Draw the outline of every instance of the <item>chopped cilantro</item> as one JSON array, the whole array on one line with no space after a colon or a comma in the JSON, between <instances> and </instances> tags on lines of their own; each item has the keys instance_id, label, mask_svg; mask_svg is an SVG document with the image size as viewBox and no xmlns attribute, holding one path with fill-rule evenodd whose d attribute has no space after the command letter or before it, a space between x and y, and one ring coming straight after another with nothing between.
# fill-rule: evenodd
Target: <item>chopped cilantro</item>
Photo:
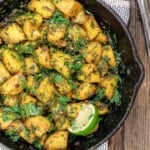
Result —
<instances>
[{"instance_id":1,"label":"chopped cilantro","mask_svg":"<svg viewBox=\"0 0 150 150\"><path fill-rule=\"evenodd\" d=\"M71 23L69 19L65 18L61 12L57 10L56 10L54 14L50 19L48 22L51 24L63 24L67 27L71 26Z\"/></svg>"},{"instance_id":2,"label":"chopped cilantro","mask_svg":"<svg viewBox=\"0 0 150 150\"><path fill-rule=\"evenodd\" d=\"M5 134L10 137L8 138L14 142L17 142L19 139L20 138L18 132L14 130L6 130L5 133Z\"/></svg>"},{"instance_id":3,"label":"chopped cilantro","mask_svg":"<svg viewBox=\"0 0 150 150\"><path fill-rule=\"evenodd\" d=\"M29 103L22 105L20 108L20 115L23 117L27 117L32 116L41 115L42 111L41 107L35 106L37 105L30 103Z\"/></svg>"},{"instance_id":4,"label":"chopped cilantro","mask_svg":"<svg viewBox=\"0 0 150 150\"><path fill-rule=\"evenodd\" d=\"M116 105L120 105L121 103L121 95L119 91L117 90L119 89L116 89L114 94L110 101L110 102L115 104Z\"/></svg>"},{"instance_id":5,"label":"chopped cilantro","mask_svg":"<svg viewBox=\"0 0 150 150\"><path fill-rule=\"evenodd\" d=\"M33 52L35 48L33 44L31 43L27 44L29 45L25 45L19 44L15 45L14 48L18 53L22 55L33 54Z\"/></svg>"},{"instance_id":6,"label":"chopped cilantro","mask_svg":"<svg viewBox=\"0 0 150 150\"><path fill-rule=\"evenodd\" d=\"M68 97L64 96L60 96L59 99L58 99L61 104L68 104L66 103L70 101L70 99Z\"/></svg>"},{"instance_id":7,"label":"chopped cilantro","mask_svg":"<svg viewBox=\"0 0 150 150\"><path fill-rule=\"evenodd\" d=\"M104 98L105 94L105 93L104 89L99 88L97 91L97 92L94 98L95 101L100 101Z\"/></svg>"}]
</instances>

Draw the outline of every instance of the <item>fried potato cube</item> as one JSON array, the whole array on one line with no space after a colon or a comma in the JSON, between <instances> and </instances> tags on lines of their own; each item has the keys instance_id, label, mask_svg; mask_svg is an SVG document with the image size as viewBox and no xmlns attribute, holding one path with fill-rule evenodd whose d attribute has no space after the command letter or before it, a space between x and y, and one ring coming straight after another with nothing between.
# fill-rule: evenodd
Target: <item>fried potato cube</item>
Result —
<instances>
[{"instance_id":1,"label":"fried potato cube","mask_svg":"<svg viewBox=\"0 0 150 150\"><path fill-rule=\"evenodd\" d=\"M44 143L44 148L47 150L65 150L67 149L68 141L68 131L60 131L56 132L48 137L46 140L45 145Z\"/></svg>"},{"instance_id":2,"label":"fried potato cube","mask_svg":"<svg viewBox=\"0 0 150 150\"><path fill-rule=\"evenodd\" d=\"M102 56L103 58L107 58L108 60L109 65L113 67L115 67L117 63L115 57L112 47L109 45L105 46L103 46L102 49Z\"/></svg>"},{"instance_id":3,"label":"fried potato cube","mask_svg":"<svg viewBox=\"0 0 150 150\"><path fill-rule=\"evenodd\" d=\"M69 119L65 118L67 117L61 116L60 117L60 118L55 121L55 124L58 131L61 131L68 130L69 126L70 128L70 123Z\"/></svg>"},{"instance_id":4,"label":"fried potato cube","mask_svg":"<svg viewBox=\"0 0 150 150\"><path fill-rule=\"evenodd\" d=\"M88 16L88 20L87 18L86 22L84 22L83 26L87 33L87 35L89 39L89 40L93 40L101 31L101 30L98 24L93 16Z\"/></svg>"},{"instance_id":5,"label":"fried potato cube","mask_svg":"<svg viewBox=\"0 0 150 150\"><path fill-rule=\"evenodd\" d=\"M36 103L36 99L35 98L31 96L26 94L27 93L22 93L24 94L20 95L20 103L18 104L23 105L29 103Z\"/></svg>"},{"instance_id":6,"label":"fried potato cube","mask_svg":"<svg viewBox=\"0 0 150 150\"><path fill-rule=\"evenodd\" d=\"M10 25L9 25L1 30L0 35L0 36L3 40L4 41L7 43L14 44L19 43L25 40L26 38L24 33L21 27L15 23L14 23Z\"/></svg>"},{"instance_id":7,"label":"fried potato cube","mask_svg":"<svg viewBox=\"0 0 150 150\"><path fill-rule=\"evenodd\" d=\"M15 20L19 25L23 25L25 22L27 20L32 23L32 24L36 29L40 27L43 21L43 19L41 15L37 13L27 13L20 15L15 18Z\"/></svg>"},{"instance_id":8,"label":"fried potato cube","mask_svg":"<svg viewBox=\"0 0 150 150\"><path fill-rule=\"evenodd\" d=\"M48 119L42 116L36 116L32 117L27 118L26 122L25 120L25 126L38 137L40 137L49 131L51 127L51 125Z\"/></svg>"},{"instance_id":9,"label":"fried potato cube","mask_svg":"<svg viewBox=\"0 0 150 150\"><path fill-rule=\"evenodd\" d=\"M35 41L40 38L41 35L39 31L37 31L39 30L35 28L30 21L26 20L23 26L23 30L25 34L26 35L28 40L31 41Z\"/></svg>"},{"instance_id":10,"label":"fried potato cube","mask_svg":"<svg viewBox=\"0 0 150 150\"><path fill-rule=\"evenodd\" d=\"M78 115L80 111L81 110L84 103L82 102L78 102L80 103L71 103L67 105L67 117L72 118L76 118Z\"/></svg>"},{"instance_id":11,"label":"fried potato cube","mask_svg":"<svg viewBox=\"0 0 150 150\"><path fill-rule=\"evenodd\" d=\"M68 33L70 38L75 42L81 38L85 38L86 37L86 33L84 29L81 27L77 25L74 25L68 29Z\"/></svg>"},{"instance_id":12,"label":"fried potato cube","mask_svg":"<svg viewBox=\"0 0 150 150\"><path fill-rule=\"evenodd\" d=\"M7 79L11 77L11 75L10 74L1 61L0 62L0 84L4 83Z\"/></svg>"},{"instance_id":13,"label":"fried potato cube","mask_svg":"<svg viewBox=\"0 0 150 150\"><path fill-rule=\"evenodd\" d=\"M102 51L102 48L101 44L100 44L97 42L91 42L87 44L87 48L81 51L81 52L83 55L86 61L86 62L92 64L90 63L97 64L98 63L100 59L102 54L101 55Z\"/></svg>"},{"instance_id":14,"label":"fried potato cube","mask_svg":"<svg viewBox=\"0 0 150 150\"><path fill-rule=\"evenodd\" d=\"M0 93L3 94L10 95L14 95L18 94L22 92L24 84L23 86L24 83L25 85L24 81L25 83L25 78L23 74L21 73L19 73L13 76L9 79L3 84L1 85L0 89Z\"/></svg>"},{"instance_id":15,"label":"fried potato cube","mask_svg":"<svg viewBox=\"0 0 150 150\"><path fill-rule=\"evenodd\" d=\"M22 122L20 120L16 120L14 121L8 126L7 131L14 131L18 132L18 133L22 131L24 126Z\"/></svg>"},{"instance_id":16,"label":"fried potato cube","mask_svg":"<svg viewBox=\"0 0 150 150\"><path fill-rule=\"evenodd\" d=\"M99 42L104 44L104 43L108 42L108 38L106 34L105 36L105 34L101 32L102 33L99 33L95 39L95 41Z\"/></svg>"},{"instance_id":17,"label":"fried potato cube","mask_svg":"<svg viewBox=\"0 0 150 150\"><path fill-rule=\"evenodd\" d=\"M31 0L29 4L28 3L28 8L31 12L32 11L36 12L42 15L44 19L45 18L50 18L53 14L55 11L55 7L53 3L52 4L52 0Z\"/></svg>"},{"instance_id":18,"label":"fried potato cube","mask_svg":"<svg viewBox=\"0 0 150 150\"><path fill-rule=\"evenodd\" d=\"M46 46L42 47L38 47L40 48L36 49L34 55L35 53L35 57L34 58L41 67L49 69L51 68L51 59L48 47Z\"/></svg>"},{"instance_id":19,"label":"fried potato cube","mask_svg":"<svg viewBox=\"0 0 150 150\"><path fill-rule=\"evenodd\" d=\"M58 25L59 24L50 24L49 27L48 36L47 37L48 41L54 43L62 39L63 38L64 38L66 31L66 26L62 24Z\"/></svg>"},{"instance_id":20,"label":"fried potato cube","mask_svg":"<svg viewBox=\"0 0 150 150\"><path fill-rule=\"evenodd\" d=\"M10 114L3 112L1 109L0 111L0 128L3 130L7 129L12 122L16 119L16 115L13 113L8 113ZM5 117L5 115L7 119L6 121L4 117Z\"/></svg>"},{"instance_id":21,"label":"fried potato cube","mask_svg":"<svg viewBox=\"0 0 150 150\"><path fill-rule=\"evenodd\" d=\"M59 0L54 0L54 3L57 8L64 14L67 16L72 17L79 13L82 9L83 9L81 4L78 2L74 0L61 0L57 1Z\"/></svg>"},{"instance_id":22,"label":"fried potato cube","mask_svg":"<svg viewBox=\"0 0 150 150\"><path fill-rule=\"evenodd\" d=\"M89 82L83 82L85 83L81 83L77 90L75 92L72 96L73 99L81 100L85 100L91 96L95 94L96 90L96 86L93 84L87 83Z\"/></svg>"},{"instance_id":23,"label":"fried potato cube","mask_svg":"<svg viewBox=\"0 0 150 150\"><path fill-rule=\"evenodd\" d=\"M3 42L1 38L0 39L0 44L1 46Z\"/></svg>"},{"instance_id":24,"label":"fried potato cube","mask_svg":"<svg viewBox=\"0 0 150 150\"><path fill-rule=\"evenodd\" d=\"M40 84L36 91L36 97L45 104L54 97L55 91L54 85L50 82L48 77L47 77L43 79Z\"/></svg>"},{"instance_id":25,"label":"fried potato cube","mask_svg":"<svg viewBox=\"0 0 150 150\"><path fill-rule=\"evenodd\" d=\"M103 89L104 87L106 97L109 99L111 99L115 91L115 89L117 85L117 79L115 75L113 76L106 77L101 79L100 85Z\"/></svg>"},{"instance_id":26,"label":"fried potato cube","mask_svg":"<svg viewBox=\"0 0 150 150\"><path fill-rule=\"evenodd\" d=\"M35 62L33 58L34 57L29 57L31 56L25 58L25 72L27 75L34 74L39 72L39 68Z\"/></svg>"},{"instance_id":27,"label":"fried potato cube","mask_svg":"<svg viewBox=\"0 0 150 150\"><path fill-rule=\"evenodd\" d=\"M95 102L94 103L98 109L99 115L103 115L108 114L109 111L108 107L109 106L104 103L97 101Z\"/></svg>"},{"instance_id":28,"label":"fried potato cube","mask_svg":"<svg viewBox=\"0 0 150 150\"><path fill-rule=\"evenodd\" d=\"M87 19L87 17L84 11L85 10L81 10L77 15L72 18L72 22L75 23L83 25L81 24L83 24L83 22L84 24Z\"/></svg>"},{"instance_id":29,"label":"fried potato cube","mask_svg":"<svg viewBox=\"0 0 150 150\"><path fill-rule=\"evenodd\" d=\"M100 75L98 71L96 66L93 64L87 64L83 65L80 72L78 73L77 78L79 81L85 81L91 83L99 83L100 81Z\"/></svg>"},{"instance_id":30,"label":"fried potato cube","mask_svg":"<svg viewBox=\"0 0 150 150\"><path fill-rule=\"evenodd\" d=\"M107 61L106 61L102 59L101 58L97 66L98 70L100 73L100 74L102 77L106 75L108 71L108 65Z\"/></svg>"},{"instance_id":31,"label":"fried potato cube","mask_svg":"<svg viewBox=\"0 0 150 150\"><path fill-rule=\"evenodd\" d=\"M19 132L19 136L26 141L31 144L35 141L36 137L36 135L32 133L32 132L27 129L25 129L27 128L23 126L23 128L21 132Z\"/></svg>"},{"instance_id":32,"label":"fried potato cube","mask_svg":"<svg viewBox=\"0 0 150 150\"><path fill-rule=\"evenodd\" d=\"M52 64L54 69L65 77L68 78L70 77L70 70L68 66L66 65L72 61L72 60L71 56L62 52L59 51L52 54Z\"/></svg>"},{"instance_id":33,"label":"fried potato cube","mask_svg":"<svg viewBox=\"0 0 150 150\"><path fill-rule=\"evenodd\" d=\"M37 94L36 93L36 82L34 76L30 75L28 76L27 77L26 82L26 86L29 93L33 95Z\"/></svg>"},{"instance_id":34,"label":"fried potato cube","mask_svg":"<svg viewBox=\"0 0 150 150\"><path fill-rule=\"evenodd\" d=\"M66 80L63 76L59 75L56 75L55 79L54 83L55 81L55 85L58 89L57 90L62 94L66 94L70 92L71 92L72 88L71 82L70 84L67 80L67 78Z\"/></svg>"},{"instance_id":35,"label":"fried potato cube","mask_svg":"<svg viewBox=\"0 0 150 150\"><path fill-rule=\"evenodd\" d=\"M15 96L6 96L3 102L4 105L7 106L14 106L17 102L18 104L18 96L14 95Z\"/></svg>"},{"instance_id":36,"label":"fried potato cube","mask_svg":"<svg viewBox=\"0 0 150 150\"><path fill-rule=\"evenodd\" d=\"M11 50L4 50L2 54L2 59L4 64L9 71L13 74L17 73L25 71L24 70L24 62L16 52Z\"/></svg>"}]
</instances>

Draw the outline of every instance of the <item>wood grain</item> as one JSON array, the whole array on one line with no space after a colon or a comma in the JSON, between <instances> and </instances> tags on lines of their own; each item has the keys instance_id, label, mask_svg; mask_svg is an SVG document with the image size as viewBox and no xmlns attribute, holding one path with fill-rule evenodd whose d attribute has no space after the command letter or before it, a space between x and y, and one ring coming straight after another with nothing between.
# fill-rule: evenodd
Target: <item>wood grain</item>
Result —
<instances>
[{"instance_id":1,"label":"wood grain","mask_svg":"<svg viewBox=\"0 0 150 150\"><path fill-rule=\"evenodd\" d=\"M149 64L147 55L146 51L146 47L143 28L139 11L136 1L137 0L130 0L131 2L131 20L129 25L129 29L134 40L135 41L138 53L144 65L145 69L145 78L143 83L138 93L135 103L131 112L121 129L112 137L109 143L109 150L150 150L150 64Z\"/></svg>"}]
</instances>

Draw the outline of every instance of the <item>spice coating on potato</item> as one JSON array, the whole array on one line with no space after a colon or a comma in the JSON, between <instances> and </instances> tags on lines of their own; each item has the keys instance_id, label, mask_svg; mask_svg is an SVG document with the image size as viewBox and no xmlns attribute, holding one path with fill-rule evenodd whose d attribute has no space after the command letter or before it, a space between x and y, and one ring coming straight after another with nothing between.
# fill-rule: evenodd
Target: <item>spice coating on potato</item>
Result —
<instances>
[{"instance_id":1,"label":"spice coating on potato","mask_svg":"<svg viewBox=\"0 0 150 150\"><path fill-rule=\"evenodd\" d=\"M55 91L54 85L50 82L48 78L44 78L41 82L39 86L36 91L36 94L37 98L45 104L49 101L52 99L50 98L53 98Z\"/></svg>"},{"instance_id":2,"label":"spice coating on potato","mask_svg":"<svg viewBox=\"0 0 150 150\"><path fill-rule=\"evenodd\" d=\"M13 74L21 72L25 71L24 70L24 60L18 55L19 54L14 51L10 50L4 50L2 54L2 58L3 62L8 70Z\"/></svg>"},{"instance_id":3,"label":"spice coating on potato","mask_svg":"<svg viewBox=\"0 0 150 150\"><path fill-rule=\"evenodd\" d=\"M7 79L11 77L11 75L10 74L1 61L0 62L0 84L4 83Z\"/></svg>"},{"instance_id":4,"label":"spice coating on potato","mask_svg":"<svg viewBox=\"0 0 150 150\"><path fill-rule=\"evenodd\" d=\"M13 76L9 79L3 84L1 85L0 89L0 93L2 94L11 95L15 95L21 93L23 89L23 84L25 83L23 83L25 80L25 78L23 74L22 73L18 73L20 74L17 74Z\"/></svg>"},{"instance_id":5,"label":"spice coating on potato","mask_svg":"<svg viewBox=\"0 0 150 150\"><path fill-rule=\"evenodd\" d=\"M59 149L67 149L68 139L68 132L66 131L58 131L60 132L56 132L47 138L44 146L46 150Z\"/></svg>"},{"instance_id":6,"label":"spice coating on potato","mask_svg":"<svg viewBox=\"0 0 150 150\"><path fill-rule=\"evenodd\" d=\"M1 30L0 35L0 36L3 40L4 41L7 43L15 44L23 41L26 39L25 34L23 32L22 28L15 23L14 23L10 25Z\"/></svg>"},{"instance_id":7,"label":"spice coating on potato","mask_svg":"<svg viewBox=\"0 0 150 150\"><path fill-rule=\"evenodd\" d=\"M49 131L51 126L50 123L47 118L46 118L42 116L34 116L36 117L31 117L26 120L25 122L25 126L30 130L37 136L40 137L44 134Z\"/></svg>"},{"instance_id":8,"label":"spice coating on potato","mask_svg":"<svg viewBox=\"0 0 150 150\"><path fill-rule=\"evenodd\" d=\"M28 5L28 9L32 11L34 11L42 15L44 19L45 18L48 18L52 16L55 10L55 7L53 3L52 4L52 0L31 0L31 1Z\"/></svg>"}]
</instances>

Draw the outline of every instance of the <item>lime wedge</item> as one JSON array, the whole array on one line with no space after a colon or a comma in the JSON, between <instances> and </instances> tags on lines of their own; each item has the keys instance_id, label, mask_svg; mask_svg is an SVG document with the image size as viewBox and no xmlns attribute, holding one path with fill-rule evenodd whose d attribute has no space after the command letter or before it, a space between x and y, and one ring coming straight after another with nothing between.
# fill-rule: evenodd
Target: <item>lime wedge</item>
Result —
<instances>
[{"instance_id":1,"label":"lime wedge","mask_svg":"<svg viewBox=\"0 0 150 150\"><path fill-rule=\"evenodd\" d=\"M95 105L91 104L85 104L80 111L76 119L71 122L71 127L69 128L69 132L75 135L85 136L91 133L96 127L98 123L98 117L99 119L98 110Z\"/></svg>"}]
</instances>

